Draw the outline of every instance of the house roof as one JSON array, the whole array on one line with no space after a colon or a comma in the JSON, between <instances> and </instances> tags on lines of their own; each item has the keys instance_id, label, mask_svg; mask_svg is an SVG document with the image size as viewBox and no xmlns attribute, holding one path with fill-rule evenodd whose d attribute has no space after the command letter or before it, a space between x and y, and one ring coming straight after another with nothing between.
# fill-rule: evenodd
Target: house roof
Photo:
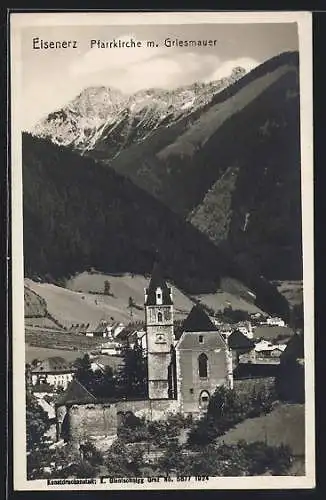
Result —
<instances>
[{"instance_id":1,"label":"house roof","mask_svg":"<svg viewBox=\"0 0 326 500\"><path fill-rule=\"evenodd\" d=\"M79 403L93 403L96 401L96 397L92 394L77 380L73 379L68 386L65 392L59 396L55 403L58 406L62 406L68 403L78 402Z\"/></svg>"},{"instance_id":2,"label":"house roof","mask_svg":"<svg viewBox=\"0 0 326 500\"><path fill-rule=\"evenodd\" d=\"M155 262L154 266L152 271L151 278L148 289L146 290L147 296L146 305L156 305L156 292L157 288L162 288L162 301L163 305L172 305L171 294L170 296L171 289L167 286L166 282L163 277L162 271L159 262Z\"/></svg>"},{"instance_id":3,"label":"house roof","mask_svg":"<svg viewBox=\"0 0 326 500\"><path fill-rule=\"evenodd\" d=\"M74 370L70 364L62 357L51 357L41 361L42 362L30 371L33 373L50 373L57 372L55 373L69 372L73 372Z\"/></svg>"},{"instance_id":4,"label":"house roof","mask_svg":"<svg viewBox=\"0 0 326 500\"><path fill-rule=\"evenodd\" d=\"M251 340L239 330L234 330L228 338L228 346L232 349L236 350L237 349L244 349L249 350L254 348L254 342Z\"/></svg>"},{"instance_id":5,"label":"house roof","mask_svg":"<svg viewBox=\"0 0 326 500\"><path fill-rule=\"evenodd\" d=\"M265 343L263 342L259 342L255 347L255 351L258 352L271 351L278 350L282 352L286 349L287 346L283 344L276 345L272 344Z\"/></svg>"},{"instance_id":6,"label":"house roof","mask_svg":"<svg viewBox=\"0 0 326 500\"><path fill-rule=\"evenodd\" d=\"M201 306L197 304L193 307L188 316L185 320L182 326L182 330L185 332L214 332L219 330L212 322Z\"/></svg>"},{"instance_id":7,"label":"house roof","mask_svg":"<svg viewBox=\"0 0 326 500\"><path fill-rule=\"evenodd\" d=\"M94 330L94 333L103 333L107 330L108 326L109 325L105 322L103 322L101 321L96 327Z\"/></svg>"}]
</instances>

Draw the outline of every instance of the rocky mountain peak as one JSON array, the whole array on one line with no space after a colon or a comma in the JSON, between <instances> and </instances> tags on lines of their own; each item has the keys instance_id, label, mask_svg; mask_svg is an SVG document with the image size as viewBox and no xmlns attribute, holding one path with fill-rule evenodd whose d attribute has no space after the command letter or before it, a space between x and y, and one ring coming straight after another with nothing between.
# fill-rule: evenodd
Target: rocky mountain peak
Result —
<instances>
[{"instance_id":1,"label":"rocky mountain peak","mask_svg":"<svg viewBox=\"0 0 326 500\"><path fill-rule=\"evenodd\" d=\"M142 89L131 95L125 94L116 88L104 86L92 86L85 89L69 103L61 109L51 113L34 127L32 134L38 137L50 139L53 143L71 147L81 152L92 149L98 141L105 140L114 132L114 141L122 146L135 140L138 142L143 140L154 130L162 125L166 126L186 116L210 102L214 95L241 78L246 72L243 68L234 68L229 77L208 83L197 82L171 90L156 88ZM130 135L130 127L137 127L137 134ZM120 138L115 137L119 129Z\"/></svg>"}]
</instances>

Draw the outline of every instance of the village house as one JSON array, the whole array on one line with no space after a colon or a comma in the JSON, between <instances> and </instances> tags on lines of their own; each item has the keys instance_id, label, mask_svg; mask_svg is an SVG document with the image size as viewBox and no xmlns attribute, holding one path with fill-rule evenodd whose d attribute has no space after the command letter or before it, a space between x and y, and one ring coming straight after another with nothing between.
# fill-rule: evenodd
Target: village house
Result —
<instances>
[{"instance_id":1,"label":"village house","mask_svg":"<svg viewBox=\"0 0 326 500\"><path fill-rule=\"evenodd\" d=\"M113 341L109 341L102 344L101 344L100 348L100 352L101 354L105 354L111 356L117 356L121 355L122 349L122 344Z\"/></svg>"},{"instance_id":2,"label":"village house","mask_svg":"<svg viewBox=\"0 0 326 500\"><path fill-rule=\"evenodd\" d=\"M249 338L253 339L253 330L252 326L251 321L240 321L242 322L238 322L235 326L237 330L238 330Z\"/></svg>"},{"instance_id":3,"label":"village house","mask_svg":"<svg viewBox=\"0 0 326 500\"><path fill-rule=\"evenodd\" d=\"M268 325L279 326L283 327L286 326L284 320L278 317L268 317L266 321L266 322Z\"/></svg>"},{"instance_id":4,"label":"village house","mask_svg":"<svg viewBox=\"0 0 326 500\"><path fill-rule=\"evenodd\" d=\"M273 344L272 342L264 340L259 341L261 342L256 343L254 351L255 351L256 359L259 358L266 358L279 359L281 355L284 351L286 348L286 344Z\"/></svg>"},{"instance_id":5,"label":"village house","mask_svg":"<svg viewBox=\"0 0 326 500\"><path fill-rule=\"evenodd\" d=\"M75 369L64 359L60 357L50 357L40 362L34 367L31 370L31 381L33 386L45 384L56 387L61 387L66 389L68 385L72 380L75 372Z\"/></svg>"},{"instance_id":6,"label":"village house","mask_svg":"<svg viewBox=\"0 0 326 500\"><path fill-rule=\"evenodd\" d=\"M124 323L116 322L111 323L103 318L98 324L98 325L93 328L87 330L85 335L91 337L100 337L107 338L113 341L120 333L125 327Z\"/></svg>"}]
</instances>

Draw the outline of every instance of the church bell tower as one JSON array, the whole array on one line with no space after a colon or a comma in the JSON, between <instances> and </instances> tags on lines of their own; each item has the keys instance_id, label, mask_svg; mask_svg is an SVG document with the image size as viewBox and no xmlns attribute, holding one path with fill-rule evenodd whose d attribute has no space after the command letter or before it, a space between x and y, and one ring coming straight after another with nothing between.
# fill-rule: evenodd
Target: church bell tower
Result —
<instances>
[{"instance_id":1,"label":"church bell tower","mask_svg":"<svg viewBox=\"0 0 326 500\"><path fill-rule=\"evenodd\" d=\"M171 399L171 347L173 350L173 306L172 289L168 286L163 278L159 264L155 262L149 286L145 291L145 311L148 359L148 393L149 399Z\"/></svg>"}]
</instances>

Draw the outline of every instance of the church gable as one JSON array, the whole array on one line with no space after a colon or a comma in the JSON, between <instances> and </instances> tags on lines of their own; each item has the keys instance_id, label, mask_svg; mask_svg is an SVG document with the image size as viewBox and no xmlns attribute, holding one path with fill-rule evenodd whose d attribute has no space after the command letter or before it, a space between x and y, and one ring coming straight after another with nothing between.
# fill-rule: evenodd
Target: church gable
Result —
<instances>
[{"instance_id":1,"label":"church gable","mask_svg":"<svg viewBox=\"0 0 326 500\"><path fill-rule=\"evenodd\" d=\"M183 324L183 332L207 332L218 331L217 327L213 323L200 305L195 305L190 312L188 316L185 320Z\"/></svg>"}]
</instances>

